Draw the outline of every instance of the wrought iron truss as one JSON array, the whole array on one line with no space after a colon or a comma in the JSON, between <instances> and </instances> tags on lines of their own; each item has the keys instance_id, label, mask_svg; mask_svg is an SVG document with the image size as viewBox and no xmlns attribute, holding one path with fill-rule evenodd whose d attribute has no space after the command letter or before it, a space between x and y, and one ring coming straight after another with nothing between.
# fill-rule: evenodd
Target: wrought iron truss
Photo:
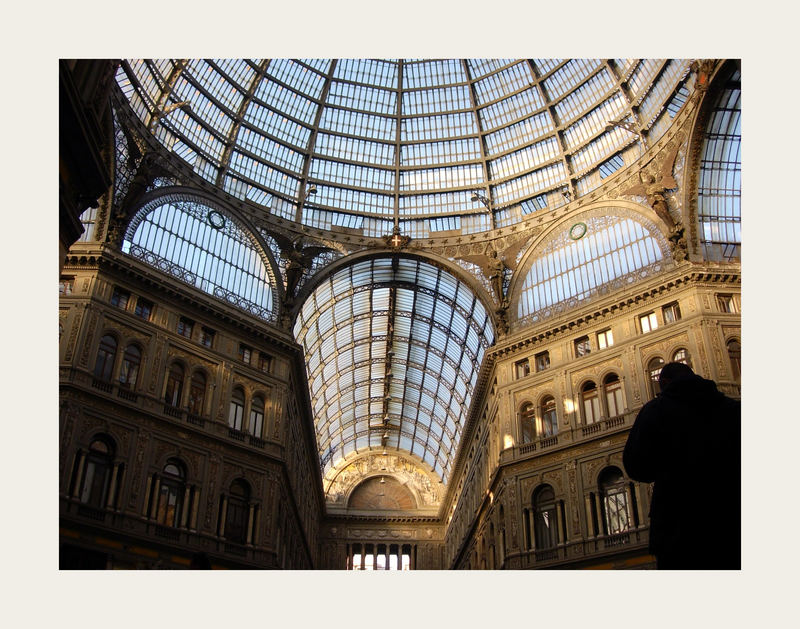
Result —
<instances>
[{"instance_id":1,"label":"wrought iron truss","mask_svg":"<svg viewBox=\"0 0 800 629\"><path fill-rule=\"evenodd\" d=\"M314 289L298 315L293 333L305 350L311 398L323 473L354 452L393 449L416 455L447 482L486 349L494 342L494 326L484 305L466 284L428 262L398 255L363 260L333 272Z\"/></svg>"}]
</instances>

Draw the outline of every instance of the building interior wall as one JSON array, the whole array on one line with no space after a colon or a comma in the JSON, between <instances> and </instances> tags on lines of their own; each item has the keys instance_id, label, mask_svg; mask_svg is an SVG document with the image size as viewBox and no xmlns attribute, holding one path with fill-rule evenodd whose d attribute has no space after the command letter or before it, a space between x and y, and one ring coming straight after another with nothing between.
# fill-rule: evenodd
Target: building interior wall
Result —
<instances>
[{"instance_id":1,"label":"building interior wall","mask_svg":"<svg viewBox=\"0 0 800 629\"><path fill-rule=\"evenodd\" d=\"M686 250L657 274L538 321L517 320L513 315L522 280L513 279L507 329L486 353L450 480L438 490L435 509L374 509L329 505L320 465L303 353L287 325L264 322L120 251L125 224L148 195L132 178L125 203L113 205L114 164L109 81L115 62L61 63L62 102L61 186L59 336L59 536L61 569L186 569L203 552L215 568L325 570L405 566L409 569L653 568L654 561L647 551L650 486L627 479L621 459L626 437L640 407L654 396L653 361L687 360L698 374L716 381L725 394L740 398L741 268L739 261L710 260L701 250L697 230L696 195L702 137L715 84L686 106L666 135L625 176L634 179L677 145L686 159L678 192L689 230ZM552 212L529 229L528 261L549 233L611 203L624 183L620 181ZM401 252L432 259L457 274L451 245L444 241L418 252ZM79 241L78 216L97 204L96 234L91 241ZM418 489L390 471L373 467L364 477L398 477L406 494L395 488L397 500L418 500ZM137 374L130 379L130 348L139 353ZM652 330L641 327L648 314L658 322ZM201 186L185 186L196 194L213 194ZM653 211L646 205L636 208L652 221ZM729 66L718 61L709 77ZM231 414L239 412L242 420L231 426ZM368 463L380 466L379 452Z\"/></svg>"}]
</instances>

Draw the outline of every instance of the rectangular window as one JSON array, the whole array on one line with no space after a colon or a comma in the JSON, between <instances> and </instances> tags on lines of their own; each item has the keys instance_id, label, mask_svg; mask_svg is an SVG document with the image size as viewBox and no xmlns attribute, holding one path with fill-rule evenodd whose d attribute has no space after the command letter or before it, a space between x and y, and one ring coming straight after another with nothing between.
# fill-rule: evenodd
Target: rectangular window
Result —
<instances>
[{"instance_id":1,"label":"rectangular window","mask_svg":"<svg viewBox=\"0 0 800 629\"><path fill-rule=\"evenodd\" d=\"M545 351L535 355L535 364L537 372L542 371L550 367L550 363L549 352Z\"/></svg>"},{"instance_id":2,"label":"rectangular window","mask_svg":"<svg viewBox=\"0 0 800 629\"><path fill-rule=\"evenodd\" d=\"M651 331L657 329L658 325L657 318L655 312L651 312L646 314L639 317L639 320L642 333L646 333Z\"/></svg>"},{"instance_id":3,"label":"rectangular window","mask_svg":"<svg viewBox=\"0 0 800 629\"><path fill-rule=\"evenodd\" d=\"M252 351L249 347L243 344L240 344L239 349L239 358L245 363L250 364Z\"/></svg>"},{"instance_id":4,"label":"rectangular window","mask_svg":"<svg viewBox=\"0 0 800 629\"><path fill-rule=\"evenodd\" d=\"M59 283L59 295L71 295L74 290L74 277L61 277Z\"/></svg>"},{"instance_id":5,"label":"rectangular window","mask_svg":"<svg viewBox=\"0 0 800 629\"><path fill-rule=\"evenodd\" d=\"M597 333L597 340L599 349L604 349L613 346L614 342L613 339L613 335L611 329L608 329Z\"/></svg>"},{"instance_id":6,"label":"rectangular window","mask_svg":"<svg viewBox=\"0 0 800 629\"><path fill-rule=\"evenodd\" d=\"M259 370L266 372L269 372L271 367L271 356L267 355L262 352L259 352Z\"/></svg>"},{"instance_id":7,"label":"rectangular window","mask_svg":"<svg viewBox=\"0 0 800 629\"><path fill-rule=\"evenodd\" d=\"M153 308L153 303L143 298L139 297L136 304L135 311L135 315L149 322Z\"/></svg>"},{"instance_id":8,"label":"rectangular window","mask_svg":"<svg viewBox=\"0 0 800 629\"><path fill-rule=\"evenodd\" d=\"M177 332L178 334L187 338L191 338L194 324L192 320L184 317L180 317L178 321L177 328Z\"/></svg>"},{"instance_id":9,"label":"rectangular window","mask_svg":"<svg viewBox=\"0 0 800 629\"><path fill-rule=\"evenodd\" d=\"M111 299L111 304L123 310L127 309L127 305L130 298L130 293L118 287L114 287Z\"/></svg>"},{"instance_id":10,"label":"rectangular window","mask_svg":"<svg viewBox=\"0 0 800 629\"><path fill-rule=\"evenodd\" d=\"M676 301L675 303L669 304L662 308L664 323L667 324L672 323L680 320L681 316L679 305Z\"/></svg>"},{"instance_id":11,"label":"rectangular window","mask_svg":"<svg viewBox=\"0 0 800 629\"><path fill-rule=\"evenodd\" d=\"M736 304L733 295L717 295L717 301L718 307L720 312L727 313L736 313L737 311Z\"/></svg>"},{"instance_id":12,"label":"rectangular window","mask_svg":"<svg viewBox=\"0 0 800 629\"><path fill-rule=\"evenodd\" d=\"M527 376L530 372L530 364L528 359L524 359L515 363L515 378L521 378Z\"/></svg>"},{"instance_id":13,"label":"rectangular window","mask_svg":"<svg viewBox=\"0 0 800 629\"><path fill-rule=\"evenodd\" d=\"M215 335L215 331L204 326L201 329L199 339L200 344L207 347L212 347Z\"/></svg>"},{"instance_id":14,"label":"rectangular window","mask_svg":"<svg viewBox=\"0 0 800 629\"><path fill-rule=\"evenodd\" d=\"M574 341L575 349L575 357L581 357L590 353L591 349L589 337L585 336L578 339Z\"/></svg>"}]
</instances>

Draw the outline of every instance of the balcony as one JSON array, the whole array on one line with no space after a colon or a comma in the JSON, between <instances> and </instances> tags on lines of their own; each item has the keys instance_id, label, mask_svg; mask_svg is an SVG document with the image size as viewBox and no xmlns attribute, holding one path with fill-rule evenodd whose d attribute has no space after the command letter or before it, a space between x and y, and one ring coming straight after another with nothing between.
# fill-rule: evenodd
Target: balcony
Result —
<instances>
[{"instance_id":1,"label":"balcony","mask_svg":"<svg viewBox=\"0 0 800 629\"><path fill-rule=\"evenodd\" d=\"M636 410L609 418L603 418L596 422L588 425L580 425L571 429L564 430L555 435L538 439L529 443L524 443L505 450L500 454L500 462L505 463L535 455L542 452L566 447L596 438L601 435L624 429L632 425L638 411Z\"/></svg>"},{"instance_id":2,"label":"balcony","mask_svg":"<svg viewBox=\"0 0 800 629\"><path fill-rule=\"evenodd\" d=\"M186 420L187 422L197 426L202 427L205 425L205 418L199 415L189 412L187 412Z\"/></svg>"},{"instance_id":3,"label":"balcony","mask_svg":"<svg viewBox=\"0 0 800 629\"><path fill-rule=\"evenodd\" d=\"M524 550L518 553L509 554L506 558L505 567L509 569L532 568L550 568L567 567L572 564L605 560L618 557L621 552L647 553L648 543L648 526L642 526L623 532L614 534L568 541L551 548Z\"/></svg>"}]
</instances>

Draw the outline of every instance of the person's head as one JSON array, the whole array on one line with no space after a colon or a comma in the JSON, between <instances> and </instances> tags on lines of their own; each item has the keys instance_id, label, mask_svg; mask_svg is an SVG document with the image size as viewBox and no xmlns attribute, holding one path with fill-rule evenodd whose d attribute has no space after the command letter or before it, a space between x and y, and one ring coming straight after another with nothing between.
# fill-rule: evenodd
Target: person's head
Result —
<instances>
[{"instance_id":1,"label":"person's head","mask_svg":"<svg viewBox=\"0 0 800 629\"><path fill-rule=\"evenodd\" d=\"M662 391L670 384L675 381L687 378L693 376L694 374L693 370L686 364L679 362L671 362L664 365L659 376L659 384Z\"/></svg>"}]
</instances>

